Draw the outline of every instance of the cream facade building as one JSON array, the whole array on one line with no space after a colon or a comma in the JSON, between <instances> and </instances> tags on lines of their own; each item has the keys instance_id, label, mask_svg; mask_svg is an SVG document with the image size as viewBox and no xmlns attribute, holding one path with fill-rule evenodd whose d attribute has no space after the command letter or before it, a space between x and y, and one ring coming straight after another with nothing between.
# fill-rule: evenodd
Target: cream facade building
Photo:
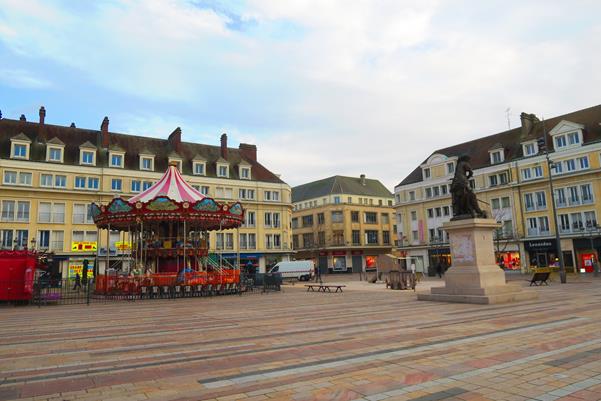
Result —
<instances>
[{"instance_id":1,"label":"cream facade building","mask_svg":"<svg viewBox=\"0 0 601 401\"><path fill-rule=\"evenodd\" d=\"M292 188L293 207L292 224L292 242L298 259L312 259L319 268L322 273L341 273L360 272L378 268L378 256L391 253L396 239L394 221L393 194L377 180L362 177L350 177L336 176L305 184Z\"/></svg>"},{"instance_id":2,"label":"cream facade building","mask_svg":"<svg viewBox=\"0 0 601 401\"><path fill-rule=\"evenodd\" d=\"M434 274L439 263L445 266L451 264L447 235L440 227L452 217L450 187L458 156L469 155L474 170L473 187L484 209L502 225L494 237L498 263L504 268L524 270L531 266L553 266L558 264L558 259L553 206L549 183L549 172L552 176L561 247L568 271L591 272L593 262L601 248L601 233L598 228L597 217L601 211L601 204L597 201L601 195L601 106L596 106L543 121L531 114L521 113L521 127L435 151L395 188L395 206L399 240L396 245L399 250L413 259L420 270ZM545 146L553 167L548 169Z\"/></svg>"},{"instance_id":3,"label":"cream facade building","mask_svg":"<svg viewBox=\"0 0 601 401\"><path fill-rule=\"evenodd\" d=\"M51 125L45 123L45 109L41 108L39 122L27 122L23 115L20 120L0 119L0 167L2 178L0 185L0 244L3 249L30 248L51 252L52 269L66 277L84 260L108 253L114 258L127 258L127 238L117 232L108 233L97 230L88 211L88 205L93 202L105 204L118 195L127 198L143 191L161 178L169 162L176 162L186 181L207 196L223 202L240 201L246 209L245 225L238 229L210 233L210 251L235 261L239 251L242 264L252 263L264 271L266 266L280 260L289 260L291 253L291 189L285 182L258 162L256 145L242 144L237 148L228 148L226 134L222 135L220 146L182 142L179 127L166 140L108 132L109 120L105 118L99 131Z\"/></svg>"}]
</instances>

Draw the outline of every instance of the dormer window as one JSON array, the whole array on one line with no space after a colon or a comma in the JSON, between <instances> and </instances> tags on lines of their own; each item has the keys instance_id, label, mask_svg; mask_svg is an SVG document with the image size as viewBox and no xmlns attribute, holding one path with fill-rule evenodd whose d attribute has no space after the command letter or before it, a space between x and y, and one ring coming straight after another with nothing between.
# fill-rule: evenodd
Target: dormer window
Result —
<instances>
[{"instance_id":1,"label":"dormer window","mask_svg":"<svg viewBox=\"0 0 601 401\"><path fill-rule=\"evenodd\" d=\"M238 167L239 171L238 170L239 177L240 179L245 180L250 180L251 178L251 165L248 163L246 161L242 160Z\"/></svg>"},{"instance_id":2,"label":"dormer window","mask_svg":"<svg viewBox=\"0 0 601 401\"><path fill-rule=\"evenodd\" d=\"M155 170L154 169L154 157L149 155L148 156L144 156L140 155L140 170L151 171Z\"/></svg>"},{"instance_id":3,"label":"dormer window","mask_svg":"<svg viewBox=\"0 0 601 401\"><path fill-rule=\"evenodd\" d=\"M64 143L55 137L48 141L47 144L46 161L53 162L63 163L64 151L64 147L65 147Z\"/></svg>"},{"instance_id":4,"label":"dormer window","mask_svg":"<svg viewBox=\"0 0 601 401\"><path fill-rule=\"evenodd\" d=\"M425 168L424 167L423 172L424 179L429 179L431 177L431 173L430 168Z\"/></svg>"},{"instance_id":5,"label":"dormer window","mask_svg":"<svg viewBox=\"0 0 601 401\"><path fill-rule=\"evenodd\" d=\"M124 155L120 153L115 153L111 152L110 155L110 167L121 168L123 168L123 163Z\"/></svg>"},{"instance_id":6,"label":"dormer window","mask_svg":"<svg viewBox=\"0 0 601 401\"><path fill-rule=\"evenodd\" d=\"M220 158L217 162L216 164L217 170L217 176L220 177L225 178L229 178L229 165L224 159Z\"/></svg>"},{"instance_id":7,"label":"dormer window","mask_svg":"<svg viewBox=\"0 0 601 401\"><path fill-rule=\"evenodd\" d=\"M48 151L49 157L48 155L49 161L53 161L60 162L62 159L62 149L60 148L49 148Z\"/></svg>"},{"instance_id":8,"label":"dormer window","mask_svg":"<svg viewBox=\"0 0 601 401\"><path fill-rule=\"evenodd\" d=\"M538 147L535 141L531 142L525 143L522 145L523 149L523 155L526 157L533 156L537 154L538 152Z\"/></svg>"},{"instance_id":9,"label":"dormer window","mask_svg":"<svg viewBox=\"0 0 601 401\"><path fill-rule=\"evenodd\" d=\"M497 164L503 162L504 159L502 150L494 150L496 151L491 151L490 154L491 164Z\"/></svg>"},{"instance_id":10,"label":"dormer window","mask_svg":"<svg viewBox=\"0 0 601 401\"><path fill-rule=\"evenodd\" d=\"M182 172L182 160L178 158L169 157L168 161L169 163L170 164L168 165L175 164L175 166L179 172Z\"/></svg>"},{"instance_id":11,"label":"dormer window","mask_svg":"<svg viewBox=\"0 0 601 401\"><path fill-rule=\"evenodd\" d=\"M10 139L11 143L11 158L16 159L29 159L29 148L31 141L27 136L22 133Z\"/></svg>"},{"instance_id":12,"label":"dormer window","mask_svg":"<svg viewBox=\"0 0 601 401\"><path fill-rule=\"evenodd\" d=\"M15 158L26 159L27 157L28 150L28 146L24 144L14 143L13 144L13 150L12 157Z\"/></svg>"},{"instance_id":13,"label":"dormer window","mask_svg":"<svg viewBox=\"0 0 601 401\"><path fill-rule=\"evenodd\" d=\"M79 147L80 151L79 157L80 165L85 165L92 166L96 165L96 146L90 142L86 141Z\"/></svg>"},{"instance_id":14,"label":"dormer window","mask_svg":"<svg viewBox=\"0 0 601 401\"><path fill-rule=\"evenodd\" d=\"M455 171L455 164L452 162L446 164L447 170L447 174L453 174Z\"/></svg>"},{"instance_id":15,"label":"dormer window","mask_svg":"<svg viewBox=\"0 0 601 401\"><path fill-rule=\"evenodd\" d=\"M218 176L223 177L227 177L229 176L228 171L228 166L221 165L220 167L219 165Z\"/></svg>"},{"instance_id":16,"label":"dormer window","mask_svg":"<svg viewBox=\"0 0 601 401\"><path fill-rule=\"evenodd\" d=\"M581 146L583 142L582 130L584 129L584 125L564 120L563 120L555 126L549 133L553 139L553 143L555 151Z\"/></svg>"},{"instance_id":17,"label":"dormer window","mask_svg":"<svg viewBox=\"0 0 601 401\"><path fill-rule=\"evenodd\" d=\"M204 162L196 161L194 162L193 163L193 171L194 175L202 175L202 176L206 175L206 163Z\"/></svg>"},{"instance_id":18,"label":"dormer window","mask_svg":"<svg viewBox=\"0 0 601 401\"><path fill-rule=\"evenodd\" d=\"M82 150L81 153L81 164L90 165L94 165L94 160L95 152Z\"/></svg>"}]
</instances>

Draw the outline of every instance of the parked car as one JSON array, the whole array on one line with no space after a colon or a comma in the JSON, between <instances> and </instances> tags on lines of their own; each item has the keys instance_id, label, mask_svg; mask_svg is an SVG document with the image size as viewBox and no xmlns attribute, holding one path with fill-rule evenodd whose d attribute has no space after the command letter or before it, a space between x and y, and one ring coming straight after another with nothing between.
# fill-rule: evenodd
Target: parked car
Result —
<instances>
[{"instance_id":1,"label":"parked car","mask_svg":"<svg viewBox=\"0 0 601 401\"><path fill-rule=\"evenodd\" d=\"M309 281L313 276L315 271L315 267L313 262L309 260L303 260L301 261L285 261L279 262L269 270L269 273L280 273L282 278L296 278L300 281Z\"/></svg>"}]
</instances>

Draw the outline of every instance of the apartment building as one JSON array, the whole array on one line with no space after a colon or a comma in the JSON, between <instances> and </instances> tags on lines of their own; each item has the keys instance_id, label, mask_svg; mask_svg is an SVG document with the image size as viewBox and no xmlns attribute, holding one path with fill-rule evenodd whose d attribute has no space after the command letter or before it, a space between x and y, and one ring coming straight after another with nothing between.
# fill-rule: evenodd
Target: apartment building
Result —
<instances>
[{"instance_id":1,"label":"apartment building","mask_svg":"<svg viewBox=\"0 0 601 401\"><path fill-rule=\"evenodd\" d=\"M109 253L116 256L127 253L126 238L118 232L111 232L108 236L97 230L88 211L88 205L93 202L105 204L117 196L128 198L146 189L161 178L170 162L176 162L186 181L207 196L222 202L240 201L246 209L246 221L241 229L210 233L210 250L235 260L239 253L243 264L251 262L264 271L266 265L289 259L291 252L291 188L257 160L257 147L250 144L240 144L238 148L228 148L226 135L222 134L219 146L182 142L180 128L175 129L167 139L162 139L109 132L109 118L103 118L100 131L47 124L45 120L46 110L41 107L38 122L28 122L23 114L19 120L0 119L0 167L2 178L0 185L0 246L5 249L32 248L52 252L53 269L67 275L70 267L81 264L82 260Z\"/></svg>"},{"instance_id":2,"label":"apartment building","mask_svg":"<svg viewBox=\"0 0 601 401\"><path fill-rule=\"evenodd\" d=\"M597 227L597 217L601 211L598 200L601 193L599 182L601 167L601 105L589 108L542 121L532 114L522 113L520 127L435 151L420 165L395 187L395 204L398 240L397 248L415 260L418 269L432 273L438 263L451 265L448 237L441 226L452 217L450 187L458 156L469 155L474 172L472 185L484 209L502 225L495 235L495 247L498 263L507 269L523 269L529 266L557 266L555 229L548 174L552 175L561 245L567 270L582 272L592 271L592 262L601 247L601 234ZM553 167L549 170L544 149L540 146L546 146Z\"/></svg>"},{"instance_id":3,"label":"apartment building","mask_svg":"<svg viewBox=\"0 0 601 401\"><path fill-rule=\"evenodd\" d=\"M292 239L293 247L297 252L296 259L312 259L323 273L344 273L359 272L377 268L379 255L391 253L396 236L394 222L393 195L380 181L362 176L358 177L335 176L297 186L292 188L293 213L292 218Z\"/></svg>"}]
</instances>

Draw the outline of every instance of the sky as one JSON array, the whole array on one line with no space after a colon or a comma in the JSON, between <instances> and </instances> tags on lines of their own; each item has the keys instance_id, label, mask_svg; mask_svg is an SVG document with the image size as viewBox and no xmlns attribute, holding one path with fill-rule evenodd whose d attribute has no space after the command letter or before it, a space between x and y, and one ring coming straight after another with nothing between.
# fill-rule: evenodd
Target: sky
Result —
<instances>
[{"instance_id":1,"label":"sky","mask_svg":"<svg viewBox=\"0 0 601 401\"><path fill-rule=\"evenodd\" d=\"M0 109L4 118L18 119L22 113L30 120L37 120L40 105L46 106L46 123L98 129L104 116L110 117L110 131L165 138L179 125L184 141L218 145L221 133L227 133L229 146L237 147L240 142L257 144L259 161L292 186L335 175L360 176L379 179L391 190L436 149L519 126L519 114L524 111L546 118L601 104L601 1L507 0L468 1L404 0L113 0L0 0Z\"/></svg>"}]
</instances>

